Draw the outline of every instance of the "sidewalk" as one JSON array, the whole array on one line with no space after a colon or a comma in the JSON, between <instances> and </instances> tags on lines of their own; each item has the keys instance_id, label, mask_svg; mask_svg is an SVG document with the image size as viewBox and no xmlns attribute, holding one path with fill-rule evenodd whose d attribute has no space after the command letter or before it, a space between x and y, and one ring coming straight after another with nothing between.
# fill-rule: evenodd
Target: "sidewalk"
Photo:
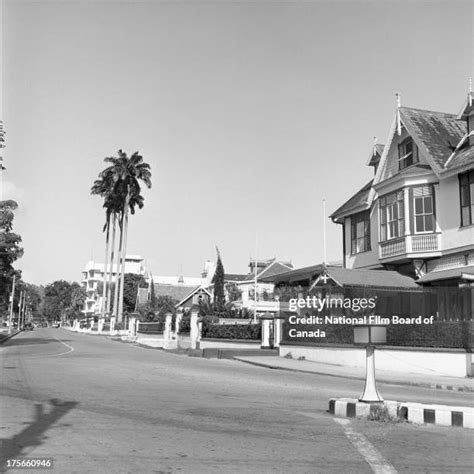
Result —
<instances>
[{"instance_id":1,"label":"sidewalk","mask_svg":"<svg viewBox=\"0 0 474 474\"><path fill-rule=\"evenodd\" d=\"M288 359L277 356L235 356L234 359L246 363L267 368L292 371L296 372L309 373L360 380L365 380L365 368L343 366L303 360ZM459 391L474 392L474 379L470 378L452 377L440 376L436 374L430 375L422 375L414 373L403 373L394 371L376 370L377 382L399 385L417 386L427 388Z\"/></svg>"},{"instance_id":2,"label":"sidewalk","mask_svg":"<svg viewBox=\"0 0 474 474\"><path fill-rule=\"evenodd\" d=\"M0 344L15 336L17 334L21 332L16 329L13 330L11 334L8 334L8 329L0 331Z\"/></svg>"}]
</instances>

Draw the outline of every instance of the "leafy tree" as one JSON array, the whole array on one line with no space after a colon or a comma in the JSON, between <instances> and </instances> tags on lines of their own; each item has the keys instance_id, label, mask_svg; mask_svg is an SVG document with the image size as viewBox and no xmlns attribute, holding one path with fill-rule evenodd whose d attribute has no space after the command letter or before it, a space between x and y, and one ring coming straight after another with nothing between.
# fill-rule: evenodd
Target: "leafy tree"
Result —
<instances>
[{"instance_id":1,"label":"leafy tree","mask_svg":"<svg viewBox=\"0 0 474 474\"><path fill-rule=\"evenodd\" d=\"M176 310L176 305L178 301L169 296L161 295L155 298L155 305L153 308L150 301L145 305L141 306L138 310L140 317L140 321L164 321L165 315L169 313L175 314Z\"/></svg>"},{"instance_id":2,"label":"leafy tree","mask_svg":"<svg viewBox=\"0 0 474 474\"><path fill-rule=\"evenodd\" d=\"M23 249L21 246L21 236L12 232L13 228L14 212L18 206L16 202L11 200L0 201L0 312L5 313L8 311L9 301L9 297L11 290L13 278L15 274L18 282L21 276L21 271L13 269L13 263L23 255Z\"/></svg>"},{"instance_id":3,"label":"leafy tree","mask_svg":"<svg viewBox=\"0 0 474 474\"><path fill-rule=\"evenodd\" d=\"M159 316L164 316L167 312L175 313L176 309L175 306L180 302L167 295L161 295L156 298L156 309L157 311Z\"/></svg>"},{"instance_id":4,"label":"leafy tree","mask_svg":"<svg viewBox=\"0 0 474 474\"><path fill-rule=\"evenodd\" d=\"M40 286L34 284L26 283L26 290L28 306L32 316L35 320L40 318L41 314L41 306L44 295L44 287Z\"/></svg>"},{"instance_id":5,"label":"leafy tree","mask_svg":"<svg viewBox=\"0 0 474 474\"><path fill-rule=\"evenodd\" d=\"M44 292L44 298L42 307L42 311L47 320L51 322L61 320L65 318L70 319L79 317L81 313L80 309L83 306L85 298L85 290L76 282L70 283L63 280L58 280L46 286Z\"/></svg>"},{"instance_id":6,"label":"leafy tree","mask_svg":"<svg viewBox=\"0 0 474 474\"><path fill-rule=\"evenodd\" d=\"M220 253L218 248L216 246L217 256L217 260L215 273L212 282L214 285L214 304L217 308L221 308L225 302L225 293L224 289L225 279L225 274L223 265L221 259Z\"/></svg>"},{"instance_id":7,"label":"leafy tree","mask_svg":"<svg viewBox=\"0 0 474 474\"><path fill-rule=\"evenodd\" d=\"M232 302L241 300L242 295L242 291L238 286L238 285L232 282L233 283L226 283L225 288L229 302Z\"/></svg>"}]
</instances>

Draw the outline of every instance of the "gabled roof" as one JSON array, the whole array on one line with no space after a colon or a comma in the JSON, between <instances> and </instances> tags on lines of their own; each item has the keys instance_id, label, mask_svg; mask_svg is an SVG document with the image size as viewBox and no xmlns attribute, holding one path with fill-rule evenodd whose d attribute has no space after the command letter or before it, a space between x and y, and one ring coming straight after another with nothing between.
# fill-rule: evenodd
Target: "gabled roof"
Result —
<instances>
[{"instance_id":1,"label":"gabled roof","mask_svg":"<svg viewBox=\"0 0 474 474\"><path fill-rule=\"evenodd\" d=\"M410 108L404 107L400 107L400 111L401 119L407 130L418 145L422 143L436 167L435 171L441 171L445 163L448 159L461 139L466 133L467 129L465 121L457 119L456 115Z\"/></svg>"},{"instance_id":2,"label":"gabled roof","mask_svg":"<svg viewBox=\"0 0 474 474\"><path fill-rule=\"evenodd\" d=\"M268 278L262 278L263 283L267 281L276 283L291 283L306 280L311 281L320 274L325 268L323 264L314 265L292 270L282 273L274 277Z\"/></svg>"},{"instance_id":3,"label":"gabled roof","mask_svg":"<svg viewBox=\"0 0 474 474\"><path fill-rule=\"evenodd\" d=\"M404 107L399 107L400 121L414 141L437 177L448 172L474 163L474 153L469 149L461 148L452 156L457 146L466 134L467 126L463 120L459 120L456 115L426 110ZM394 137L397 132L396 120L395 118L374 181L375 186L389 177L386 173L387 157ZM449 159L448 167L445 166Z\"/></svg>"},{"instance_id":4,"label":"gabled roof","mask_svg":"<svg viewBox=\"0 0 474 474\"><path fill-rule=\"evenodd\" d=\"M205 288L201 287L197 287L185 296L175 305L176 307L177 308L183 304L188 300L194 295L198 292L201 292L207 294L210 298L211 296L211 294Z\"/></svg>"},{"instance_id":5,"label":"gabled roof","mask_svg":"<svg viewBox=\"0 0 474 474\"><path fill-rule=\"evenodd\" d=\"M458 169L471 166L474 164L474 147L471 147L463 149L456 153L448 164L445 170L449 170Z\"/></svg>"},{"instance_id":6,"label":"gabled roof","mask_svg":"<svg viewBox=\"0 0 474 474\"><path fill-rule=\"evenodd\" d=\"M379 161L383 153L384 147L384 146L385 145L376 143L373 147L372 151L367 162L367 166L372 166L376 165Z\"/></svg>"},{"instance_id":7,"label":"gabled roof","mask_svg":"<svg viewBox=\"0 0 474 474\"><path fill-rule=\"evenodd\" d=\"M336 220L341 217L365 210L370 208L370 204L369 197L373 181L373 179L362 188L347 201L329 216L331 219Z\"/></svg>"},{"instance_id":8,"label":"gabled roof","mask_svg":"<svg viewBox=\"0 0 474 474\"><path fill-rule=\"evenodd\" d=\"M474 92L470 91L467 95L467 96L463 104L461 111L458 113L457 118L459 119L463 119L467 117L472 110L474 106Z\"/></svg>"},{"instance_id":9,"label":"gabled roof","mask_svg":"<svg viewBox=\"0 0 474 474\"><path fill-rule=\"evenodd\" d=\"M269 265L261 269L257 269L257 281L261 278L265 277L266 281L271 281L271 278L275 276L293 269L292 265L287 262L281 262L274 259ZM246 277L244 281L254 281L255 277L254 272L250 272Z\"/></svg>"},{"instance_id":10,"label":"gabled roof","mask_svg":"<svg viewBox=\"0 0 474 474\"><path fill-rule=\"evenodd\" d=\"M168 296L177 302L181 301L191 293L200 287L200 285L196 286L187 286L182 284L178 284L174 285L166 284L154 283L155 295L156 297L161 296Z\"/></svg>"},{"instance_id":11,"label":"gabled roof","mask_svg":"<svg viewBox=\"0 0 474 474\"><path fill-rule=\"evenodd\" d=\"M412 288L418 287L414 280L395 271L390 271L381 269L377 270L349 269L345 268L333 267L328 267L324 273L340 286L360 286L381 287Z\"/></svg>"},{"instance_id":12,"label":"gabled roof","mask_svg":"<svg viewBox=\"0 0 474 474\"><path fill-rule=\"evenodd\" d=\"M227 282L233 282L242 281L246 279L248 275L246 274L230 274L226 273L224 277L224 280Z\"/></svg>"}]
</instances>

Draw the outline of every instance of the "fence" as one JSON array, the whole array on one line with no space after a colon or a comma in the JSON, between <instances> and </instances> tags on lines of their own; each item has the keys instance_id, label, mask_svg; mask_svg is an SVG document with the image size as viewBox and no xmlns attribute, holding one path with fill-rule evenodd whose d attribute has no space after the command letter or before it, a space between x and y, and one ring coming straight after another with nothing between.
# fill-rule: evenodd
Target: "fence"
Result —
<instances>
[{"instance_id":1,"label":"fence","mask_svg":"<svg viewBox=\"0 0 474 474\"><path fill-rule=\"evenodd\" d=\"M375 315L390 319L391 323L387 325L387 345L402 346L472 349L474 336L474 288L440 287L407 289L401 288L380 288L364 286L347 286L342 288L338 287L320 287L310 291L300 289L297 295L292 294L291 297L305 298L315 296L328 301L328 308L322 311L314 309L300 309L301 315L315 315L324 317L329 315L350 318ZM325 337L310 342L323 343L353 344L353 324L324 324L299 325L298 329L311 331L317 329L325 332ZM393 316L404 318L429 318L433 315L433 322L429 324L393 324ZM283 341L293 343L303 342L308 343L308 337L289 337L290 326L286 320L283 325ZM371 300L375 303L373 308L354 308L354 303ZM329 308L330 301L336 302L341 300L348 303L346 308L341 304Z\"/></svg>"},{"instance_id":2,"label":"fence","mask_svg":"<svg viewBox=\"0 0 474 474\"><path fill-rule=\"evenodd\" d=\"M436 316L437 321L469 321L473 319L474 307L474 288L440 287L409 289L376 288L372 287L347 286L343 290L344 298L365 298L376 297L376 314L389 317L393 315L404 317L412 317L420 315Z\"/></svg>"},{"instance_id":3,"label":"fence","mask_svg":"<svg viewBox=\"0 0 474 474\"><path fill-rule=\"evenodd\" d=\"M138 333L151 334L163 334L164 328L164 323L162 322L139 322L137 330Z\"/></svg>"}]
</instances>

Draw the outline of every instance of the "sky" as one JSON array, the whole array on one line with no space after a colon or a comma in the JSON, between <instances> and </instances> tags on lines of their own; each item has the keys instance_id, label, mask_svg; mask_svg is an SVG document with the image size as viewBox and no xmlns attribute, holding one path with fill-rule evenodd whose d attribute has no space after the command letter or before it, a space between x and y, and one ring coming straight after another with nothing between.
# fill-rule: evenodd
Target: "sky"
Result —
<instances>
[{"instance_id":1,"label":"sky","mask_svg":"<svg viewBox=\"0 0 474 474\"><path fill-rule=\"evenodd\" d=\"M144 189L145 207L130 219L127 253L141 255L154 275L199 276L206 260L215 260L218 245L226 273L247 273L250 257L290 259L296 268L319 263L324 259L323 238L325 222L327 238L327 261L342 261L342 229L327 217L373 177L373 169L366 165L375 137L384 144L395 114L397 91L404 106L455 113L461 109L474 68L473 2L379 1L374 2L270 1L152 1L36 1L6 0L2 2L1 115L6 130L2 198L14 198L19 204L13 228L23 237L24 256L15 263L29 283L46 284L59 279L79 281L87 260L104 261L105 239L102 229L105 219L101 198L89 195L91 185L105 165L104 159L122 149L130 154L138 150L152 169L152 189Z\"/></svg>"}]
</instances>

